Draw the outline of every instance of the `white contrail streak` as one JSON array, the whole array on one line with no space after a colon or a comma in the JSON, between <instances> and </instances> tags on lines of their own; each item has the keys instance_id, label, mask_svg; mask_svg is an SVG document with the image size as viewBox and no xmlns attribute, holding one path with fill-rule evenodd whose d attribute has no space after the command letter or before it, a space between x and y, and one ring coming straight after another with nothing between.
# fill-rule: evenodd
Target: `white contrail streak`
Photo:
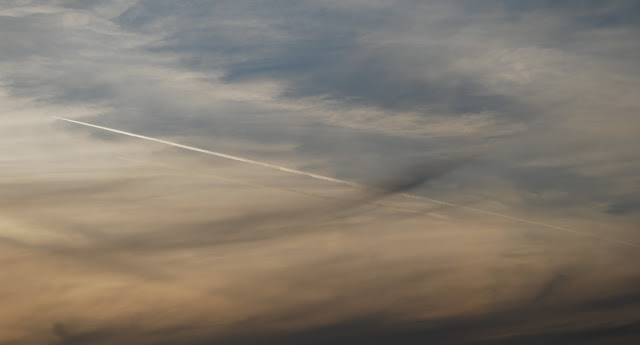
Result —
<instances>
[{"instance_id":1,"label":"white contrail streak","mask_svg":"<svg viewBox=\"0 0 640 345\"><path fill-rule=\"evenodd\" d=\"M56 119L91 127L129 136L156 142L184 149L207 154L241 162L262 166L286 172L305 176L321 180L357 187L363 188L368 186L357 183L294 169L254 160L190 146L146 136L79 121L55 116L51 116ZM421 200L442 205L459 208L483 214L490 215L524 223L561 231L599 239L613 243L621 244L640 248L640 244L615 239L607 238L594 234L577 231L545 223L525 219L467 206L455 204L443 201L406 193L399 193L401 196L413 199Z\"/></svg>"},{"instance_id":2,"label":"white contrail streak","mask_svg":"<svg viewBox=\"0 0 640 345\"><path fill-rule=\"evenodd\" d=\"M145 136L123 131L74 120L53 116L51 117L61 120L83 125L121 134L160 143L198 152L212 155L228 159L262 166L282 171L306 176L317 179L354 186L362 186L356 183L302 171L275 165L264 162L249 159L217 152L194 147Z\"/></svg>"}]
</instances>

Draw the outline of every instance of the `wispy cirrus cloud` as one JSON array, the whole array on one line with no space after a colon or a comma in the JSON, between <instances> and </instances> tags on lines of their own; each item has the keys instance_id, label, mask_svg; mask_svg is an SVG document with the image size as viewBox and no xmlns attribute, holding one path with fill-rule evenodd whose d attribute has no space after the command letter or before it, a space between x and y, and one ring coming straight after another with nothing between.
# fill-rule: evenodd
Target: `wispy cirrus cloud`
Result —
<instances>
[{"instance_id":1,"label":"wispy cirrus cloud","mask_svg":"<svg viewBox=\"0 0 640 345\"><path fill-rule=\"evenodd\" d=\"M526 343L596 344L637 341L638 332L637 248L598 239L637 243L639 157L635 145L638 128L638 5L633 1L588 2L462 1L111 1L7 1L0 11L0 122L0 237L1 279L0 343L33 344L186 344L357 343L503 344ZM55 122L52 114L348 180L382 184L383 192L360 191L297 177ZM557 225L577 233L550 230L451 207L436 207L397 196L407 191L485 210Z\"/></svg>"}]
</instances>

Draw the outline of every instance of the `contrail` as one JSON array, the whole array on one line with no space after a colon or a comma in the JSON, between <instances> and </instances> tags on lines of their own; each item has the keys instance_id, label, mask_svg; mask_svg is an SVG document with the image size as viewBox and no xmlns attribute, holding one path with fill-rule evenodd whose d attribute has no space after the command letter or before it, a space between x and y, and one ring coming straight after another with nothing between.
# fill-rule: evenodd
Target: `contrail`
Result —
<instances>
[{"instance_id":1,"label":"contrail","mask_svg":"<svg viewBox=\"0 0 640 345\"><path fill-rule=\"evenodd\" d=\"M121 134L129 136L152 141L185 149L233 160L262 166L290 173L306 176L313 178L336 183L344 184L356 187L361 187L362 185L352 182L333 178L316 174L298 170L275 165L264 162L249 159L217 152L194 147L150 137L119 130L70 119L52 116L54 118L65 121L83 125Z\"/></svg>"},{"instance_id":2,"label":"contrail","mask_svg":"<svg viewBox=\"0 0 640 345\"><path fill-rule=\"evenodd\" d=\"M303 171L245 158L177 143L146 136L75 120L55 116L51 116L56 119L91 127L137 138L143 139L160 143L184 149L242 162L266 167L277 170L309 177L316 179L347 185L360 188L371 188L368 186L350 181L325 176ZM512 216L467 206L447 202L407 193L398 193L403 197L435 203L446 206L454 207L488 215L499 217L522 223L529 224L598 239L613 243L631 246L640 248L640 244L616 239L607 238L594 234L577 231L545 223Z\"/></svg>"}]
</instances>

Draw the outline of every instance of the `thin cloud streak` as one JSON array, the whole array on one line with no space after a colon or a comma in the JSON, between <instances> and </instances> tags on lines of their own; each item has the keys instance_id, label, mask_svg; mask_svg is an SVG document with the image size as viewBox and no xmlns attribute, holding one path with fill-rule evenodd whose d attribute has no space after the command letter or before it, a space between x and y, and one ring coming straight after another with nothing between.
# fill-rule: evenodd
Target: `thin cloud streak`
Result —
<instances>
[{"instance_id":1,"label":"thin cloud streak","mask_svg":"<svg viewBox=\"0 0 640 345\"><path fill-rule=\"evenodd\" d=\"M437 170L433 170L433 166L427 166L427 170L423 171L419 171L416 175L417 179L412 179L398 184L395 182L390 185L391 189L383 189L382 193L396 193L402 196L414 199L422 200L447 206L460 208L488 215L500 217L519 222L521 222L589 237L618 244L636 247L640 248L640 244L601 236L568 229L549 224L520 218L467 206L454 204L448 202L411 194L404 193L403 191L419 186L432 177L436 177L449 171L459 163L450 166L451 163L443 163ZM284 167L275 165L268 163L235 156L194 147L132 133L79 121L53 116L53 118L129 136L160 143L184 149L216 156L242 162L266 167L279 170L284 172L302 175L313 178L360 188L369 188L365 186L357 183ZM420 167L415 167L412 169L420 169Z\"/></svg>"}]
</instances>

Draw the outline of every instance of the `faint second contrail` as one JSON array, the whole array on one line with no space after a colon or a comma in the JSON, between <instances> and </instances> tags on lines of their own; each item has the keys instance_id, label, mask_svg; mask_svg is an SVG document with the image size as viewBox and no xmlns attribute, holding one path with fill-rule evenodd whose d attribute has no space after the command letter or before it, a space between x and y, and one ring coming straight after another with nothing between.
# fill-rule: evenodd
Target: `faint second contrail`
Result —
<instances>
[{"instance_id":1,"label":"faint second contrail","mask_svg":"<svg viewBox=\"0 0 640 345\"><path fill-rule=\"evenodd\" d=\"M369 186L353 182L334 178L294 169L236 156L177 143L137 134L75 120L52 116L56 119L87 126L129 136L156 142L184 149L207 154L241 162L267 167L269 168L322 180L356 187L365 188ZM499 217L519 222L548 228L603 240L608 242L626 245L640 248L640 244L615 239L607 238L594 234L577 231L549 224L493 212L468 206L460 205L407 193L398 193L404 197L420 200L463 209L475 212Z\"/></svg>"}]
</instances>

